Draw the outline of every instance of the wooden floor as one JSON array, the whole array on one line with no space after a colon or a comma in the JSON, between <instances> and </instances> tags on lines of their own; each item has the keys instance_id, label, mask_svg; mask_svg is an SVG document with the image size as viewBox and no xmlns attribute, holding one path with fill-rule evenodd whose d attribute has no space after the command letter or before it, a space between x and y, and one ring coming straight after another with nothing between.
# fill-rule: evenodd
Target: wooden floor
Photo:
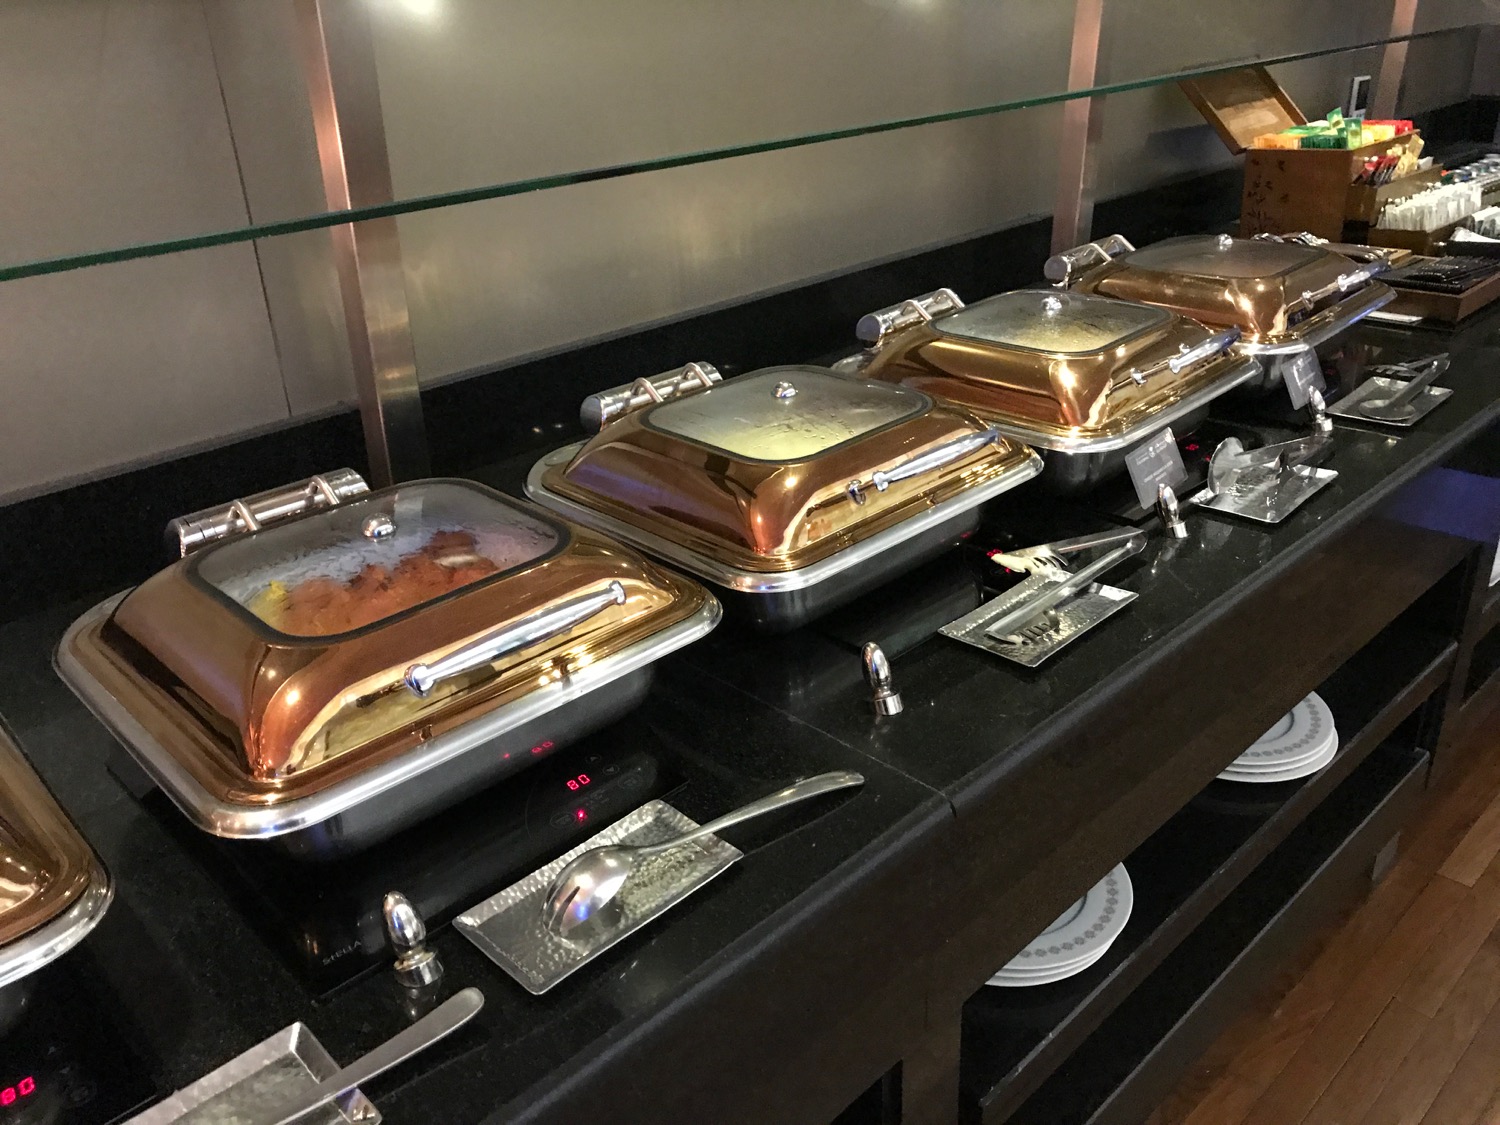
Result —
<instances>
[{"instance_id":1,"label":"wooden floor","mask_svg":"<svg viewBox=\"0 0 1500 1125\"><path fill-rule=\"evenodd\" d=\"M1500 716L1482 724L1482 738L1454 752L1465 763L1435 789L1417 822L1405 832L1401 858L1371 895L1338 925L1316 937L1256 1006L1218 1040L1150 1119L1149 1125L1500 1125Z\"/></svg>"}]
</instances>

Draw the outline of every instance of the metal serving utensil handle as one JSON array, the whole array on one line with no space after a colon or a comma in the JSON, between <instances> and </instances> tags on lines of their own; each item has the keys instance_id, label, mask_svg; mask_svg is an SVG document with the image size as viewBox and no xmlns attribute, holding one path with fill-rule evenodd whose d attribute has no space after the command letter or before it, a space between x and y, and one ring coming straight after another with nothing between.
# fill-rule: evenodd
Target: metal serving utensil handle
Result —
<instances>
[{"instance_id":1,"label":"metal serving utensil handle","mask_svg":"<svg viewBox=\"0 0 1500 1125\"><path fill-rule=\"evenodd\" d=\"M963 309L965 304L952 289L942 288L865 315L856 324L856 337L873 347L891 334Z\"/></svg>"},{"instance_id":2,"label":"metal serving utensil handle","mask_svg":"<svg viewBox=\"0 0 1500 1125\"><path fill-rule=\"evenodd\" d=\"M1146 543L1146 535L1136 530L1125 544L1109 552L1096 561L1045 592L1023 603L988 624L984 632L992 636L1000 636L1012 633L1032 618L1056 606L1065 599L1092 584L1104 573L1119 563L1143 550Z\"/></svg>"},{"instance_id":3,"label":"metal serving utensil handle","mask_svg":"<svg viewBox=\"0 0 1500 1125\"><path fill-rule=\"evenodd\" d=\"M291 1125L313 1111L401 1063L455 1031L480 1011L484 1003L483 995L478 988L466 987L427 1015L286 1105L280 1109L281 1116L274 1119L274 1125Z\"/></svg>"},{"instance_id":4,"label":"metal serving utensil handle","mask_svg":"<svg viewBox=\"0 0 1500 1125\"><path fill-rule=\"evenodd\" d=\"M992 427L979 433L967 435L942 444L901 462L889 470L876 470L870 479L877 491L884 492L894 483L912 478L945 466L1000 440L1002 434ZM856 479L846 486L846 490L857 505L865 502L864 486Z\"/></svg>"},{"instance_id":5,"label":"metal serving utensil handle","mask_svg":"<svg viewBox=\"0 0 1500 1125\"><path fill-rule=\"evenodd\" d=\"M439 682L490 663L504 655L543 641L562 633L613 605L624 605L627 599L623 585L617 579L596 590L572 598L513 623L500 626L489 634L460 648L431 664L416 663L407 669L404 679L407 688L419 697L426 697Z\"/></svg>"},{"instance_id":6,"label":"metal serving utensil handle","mask_svg":"<svg viewBox=\"0 0 1500 1125\"><path fill-rule=\"evenodd\" d=\"M858 772L841 770L821 774L799 780L780 790L706 823L670 841L640 847L636 855L646 856L660 853L697 840L742 822L826 793L862 785L866 779Z\"/></svg>"},{"instance_id":7,"label":"metal serving utensil handle","mask_svg":"<svg viewBox=\"0 0 1500 1125\"><path fill-rule=\"evenodd\" d=\"M1427 387L1449 368L1449 356L1445 353L1428 360L1424 370L1406 382L1404 387L1385 404L1385 409L1396 409L1408 405Z\"/></svg>"}]
</instances>

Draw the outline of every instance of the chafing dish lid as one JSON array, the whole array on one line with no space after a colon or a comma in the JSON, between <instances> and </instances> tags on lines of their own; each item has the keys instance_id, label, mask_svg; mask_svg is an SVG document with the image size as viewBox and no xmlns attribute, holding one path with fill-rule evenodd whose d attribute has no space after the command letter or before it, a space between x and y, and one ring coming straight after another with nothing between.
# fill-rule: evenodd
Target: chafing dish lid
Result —
<instances>
[{"instance_id":1,"label":"chafing dish lid","mask_svg":"<svg viewBox=\"0 0 1500 1125\"><path fill-rule=\"evenodd\" d=\"M6 733L0 727L0 978L9 978L8 956L15 944L60 916L88 891L96 878L102 878L96 857Z\"/></svg>"},{"instance_id":2,"label":"chafing dish lid","mask_svg":"<svg viewBox=\"0 0 1500 1125\"><path fill-rule=\"evenodd\" d=\"M800 570L936 504L1010 473L1031 472L1032 452L1001 437L964 410L939 404L911 388L841 376L822 367L787 366L760 370L614 420L566 461L549 460L541 476L541 494L562 498L691 550L720 564L756 573ZM888 479L882 475L929 453L936 459L920 472Z\"/></svg>"},{"instance_id":3,"label":"chafing dish lid","mask_svg":"<svg viewBox=\"0 0 1500 1125\"><path fill-rule=\"evenodd\" d=\"M1170 321L1171 315L1161 309L1077 293L1019 290L984 299L934 322L935 330L944 335L1050 354L1090 354L1114 347L1148 331L1162 327Z\"/></svg>"},{"instance_id":4,"label":"chafing dish lid","mask_svg":"<svg viewBox=\"0 0 1500 1125\"><path fill-rule=\"evenodd\" d=\"M1123 260L1135 269L1177 274L1229 279L1280 278L1325 256L1325 252L1295 243L1226 238L1202 235L1173 238L1130 252Z\"/></svg>"},{"instance_id":5,"label":"chafing dish lid","mask_svg":"<svg viewBox=\"0 0 1500 1125\"><path fill-rule=\"evenodd\" d=\"M433 481L398 487L374 500L346 505L223 543L188 560L190 572L240 610L282 636L331 639L348 635L536 561L558 549L565 536L561 526L460 482Z\"/></svg>"},{"instance_id":6,"label":"chafing dish lid","mask_svg":"<svg viewBox=\"0 0 1500 1125\"><path fill-rule=\"evenodd\" d=\"M1216 331L1167 309L1083 292L1023 290L996 295L949 314L906 325L869 351L862 370L870 377L903 385L962 406L1030 444L1072 452L1107 452L1188 401L1226 391L1251 373L1248 364L1227 354L1236 334L1229 330Z\"/></svg>"},{"instance_id":7,"label":"chafing dish lid","mask_svg":"<svg viewBox=\"0 0 1500 1125\"><path fill-rule=\"evenodd\" d=\"M471 482L438 480L407 483L214 545L161 571L125 596L104 623L77 636L70 653L202 788L229 805L265 804L308 795L532 693L586 664L603 664L628 647L693 616L710 601L705 591L596 533L575 528ZM568 617L565 626L540 630L531 623L556 611Z\"/></svg>"},{"instance_id":8,"label":"chafing dish lid","mask_svg":"<svg viewBox=\"0 0 1500 1125\"><path fill-rule=\"evenodd\" d=\"M645 415L645 425L663 433L678 436L745 461L788 463L818 457L842 445L923 413L932 405L925 396L900 388L848 379L812 367L787 367L767 370L725 382L705 392L658 406Z\"/></svg>"}]
</instances>

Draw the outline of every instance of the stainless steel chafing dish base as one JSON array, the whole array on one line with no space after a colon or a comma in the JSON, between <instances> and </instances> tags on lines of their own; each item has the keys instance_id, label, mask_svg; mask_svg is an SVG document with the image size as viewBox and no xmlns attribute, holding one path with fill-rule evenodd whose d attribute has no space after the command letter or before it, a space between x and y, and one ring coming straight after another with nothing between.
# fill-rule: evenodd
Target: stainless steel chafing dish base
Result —
<instances>
[{"instance_id":1,"label":"stainless steel chafing dish base","mask_svg":"<svg viewBox=\"0 0 1500 1125\"><path fill-rule=\"evenodd\" d=\"M335 1075L340 1068L307 1027L300 1022L292 1024L187 1087L131 1119L126 1125L167 1125L171 1123L213 1125L271 1125L266 1109L285 1104L287 1100ZM383 1116L357 1088L299 1119L309 1125L378 1125Z\"/></svg>"},{"instance_id":2,"label":"stainless steel chafing dish base","mask_svg":"<svg viewBox=\"0 0 1500 1125\"><path fill-rule=\"evenodd\" d=\"M1360 412L1359 404L1365 400L1389 398L1405 389L1406 381L1380 376L1371 376L1356 389L1327 406L1327 413L1365 423L1406 428L1414 426L1453 394L1452 388L1431 386L1425 387L1410 404L1417 413L1409 420L1401 421L1371 417Z\"/></svg>"},{"instance_id":3,"label":"stainless steel chafing dish base","mask_svg":"<svg viewBox=\"0 0 1500 1125\"><path fill-rule=\"evenodd\" d=\"M1217 495L1201 493L1191 502L1203 508L1268 524L1276 524L1286 519L1304 503L1338 476L1338 471L1298 464L1283 470L1270 467L1249 470L1241 474L1232 486Z\"/></svg>"},{"instance_id":4,"label":"stainless steel chafing dish base","mask_svg":"<svg viewBox=\"0 0 1500 1125\"><path fill-rule=\"evenodd\" d=\"M1134 592L1098 583L1062 602L1052 610L1039 614L1018 629L1019 643L1006 643L988 635L987 631L991 623L1020 604L1042 593L1058 580L1033 575L1012 590L995 598L938 630L943 635L984 650L1026 667L1035 668L1137 598Z\"/></svg>"},{"instance_id":5,"label":"stainless steel chafing dish base","mask_svg":"<svg viewBox=\"0 0 1500 1125\"><path fill-rule=\"evenodd\" d=\"M58 674L188 818L202 830L225 838L266 841L295 858L328 859L363 849L453 804L454 792L475 792L512 772L499 764L546 740L562 747L623 717L645 699L653 679L655 660L709 632L721 617L718 603L711 600L698 613L617 653L612 661L595 663L447 735L428 740L418 753L403 755L320 793L270 807L225 804L206 792L172 756L160 752L148 730L98 684L71 655L71 638L109 615L124 593L103 602L71 625L54 657Z\"/></svg>"},{"instance_id":6,"label":"stainless steel chafing dish base","mask_svg":"<svg viewBox=\"0 0 1500 1125\"><path fill-rule=\"evenodd\" d=\"M585 935L565 938L553 934L544 923L543 905L554 877L569 861L586 850L608 844L642 845L667 841L696 828L698 824L661 800L646 804L548 864L458 916L453 926L534 996L542 994L713 879L743 856L739 850L713 835L642 861L625 883L619 895L621 914L616 922Z\"/></svg>"}]
</instances>

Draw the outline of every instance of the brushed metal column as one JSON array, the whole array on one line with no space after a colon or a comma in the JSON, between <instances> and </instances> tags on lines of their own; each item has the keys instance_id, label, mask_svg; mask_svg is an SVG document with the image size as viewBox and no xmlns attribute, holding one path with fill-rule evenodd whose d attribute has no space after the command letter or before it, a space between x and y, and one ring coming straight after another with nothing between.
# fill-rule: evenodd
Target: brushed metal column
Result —
<instances>
[{"instance_id":1,"label":"brushed metal column","mask_svg":"<svg viewBox=\"0 0 1500 1125\"><path fill-rule=\"evenodd\" d=\"M430 474L430 464L418 384L397 222L395 218L370 219L330 228L373 483L378 486ZM365 0L296 0L298 35L313 117L328 209L338 210L390 202L394 195L385 139L372 32Z\"/></svg>"},{"instance_id":2,"label":"brushed metal column","mask_svg":"<svg viewBox=\"0 0 1500 1125\"><path fill-rule=\"evenodd\" d=\"M1409 44L1404 42L1390 43L1385 45L1369 115L1377 120L1395 118ZM1394 0L1389 37L1410 36L1414 29L1418 0Z\"/></svg>"},{"instance_id":3,"label":"brushed metal column","mask_svg":"<svg viewBox=\"0 0 1500 1125\"><path fill-rule=\"evenodd\" d=\"M1103 97L1088 97L1064 101L1060 141L1056 200L1054 210L1051 246L1053 254L1091 240L1095 194L1095 160L1102 133ZM1075 7L1067 87L1069 91L1087 89L1095 84L1099 58L1104 0L1075 0Z\"/></svg>"}]
</instances>

